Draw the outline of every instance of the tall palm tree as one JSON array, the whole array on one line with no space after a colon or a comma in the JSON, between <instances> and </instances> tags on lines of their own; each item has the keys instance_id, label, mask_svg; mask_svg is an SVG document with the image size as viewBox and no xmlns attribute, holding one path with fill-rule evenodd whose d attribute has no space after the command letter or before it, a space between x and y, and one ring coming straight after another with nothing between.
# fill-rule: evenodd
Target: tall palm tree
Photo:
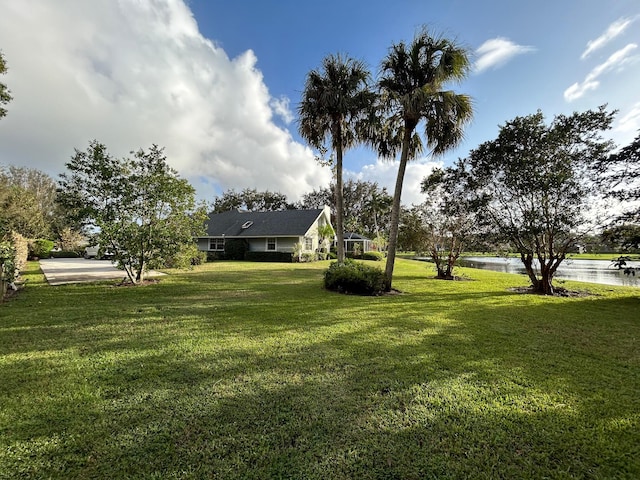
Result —
<instances>
[{"instance_id":1,"label":"tall palm tree","mask_svg":"<svg viewBox=\"0 0 640 480\"><path fill-rule=\"evenodd\" d=\"M444 89L447 83L465 78L471 66L466 49L443 37L430 35L426 30L422 30L409 46L402 42L393 45L381 65L381 77L378 83L381 94L382 123L378 127L373 139L382 157L394 158L400 150L400 158L392 206L388 246L388 252L385 274L387 291L391 289L392 278L396 253L401 195L407 163L423 151L424 147L420 134L416 131L420 123L424 125L424 135L430 155L439 156L459 144L463 137L463 128L472 118L472 102L469 96Z\"/></svg>"},{"instance_id":2,"label":"tall palm tree","mask_svg":"<svg viewBox=\"0 0 640 480\"><path fill-rule=\"evenodd\" d=\"M329 143L330 148L335 157L335 194L337 250L338 262L343 263L345 258L344 245L343 170L343 152L358 143L360 139L360 124L365 118L373 103L376 96L369 88L370 73L363 62L339 55L329 55L323 59L321 70L312 70L308 74L301 102L298 106L300 135L321 152L327 150L325 145Z\"/></svg>"}]
</instances>

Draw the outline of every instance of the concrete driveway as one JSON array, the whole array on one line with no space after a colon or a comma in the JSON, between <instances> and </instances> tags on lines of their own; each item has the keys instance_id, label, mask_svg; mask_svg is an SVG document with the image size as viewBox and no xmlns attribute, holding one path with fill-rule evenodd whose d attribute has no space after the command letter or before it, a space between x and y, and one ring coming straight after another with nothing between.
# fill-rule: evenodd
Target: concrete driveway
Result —
<instances>
[{"instance_id":1,"label":"concrete driveway","mask_svg":"<svg viewBox=\"0 0 640 480\"><path fill-rule=\"evenodd\" d=\"M111 261L107 260L99 260L79 258L54 258L40 260L40 267L50 285L58 285L74 283L93 282L126 278L126 273L122 270L117 269ZM147 273L149 277L165 275L159 272L151 271Z\"/></svg>"}]
</instances>

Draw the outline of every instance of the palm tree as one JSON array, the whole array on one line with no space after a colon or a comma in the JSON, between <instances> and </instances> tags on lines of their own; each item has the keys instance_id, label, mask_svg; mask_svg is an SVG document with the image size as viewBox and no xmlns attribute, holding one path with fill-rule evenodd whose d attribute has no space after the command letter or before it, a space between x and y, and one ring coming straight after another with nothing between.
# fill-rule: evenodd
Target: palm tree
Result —
<instances>
[{"instance_id":1,"label":"palm tree","mask_svg":"<svg viewBox=\"0 0 640 480\"><path fill-rule=\"evenodd\" d=\"M337 251L338 262L343 263L345 258L344 245L344 221L342 168L344 151L358 143L361 137L358 133L361 129L359 124L363 121L374 102L375 94L368 87L370 74L364 63L338 55L329 55L323 59L321 70L313 70L308 73L301 103L298 108L299 118L299 132L312 146L322 152L327 150L325 146L328 141L335 158L335 195Z\"/></svg>"},{"instance_id":2,"label":"palm tree","mask_svg":"<svg viewBox=\"0 0 640 480\"><path fill-rule=\"evenodd\" d=\"M452 41L439 36L433 37L424 29L414 39L410 45L401 42L393 45L381 65L381 77L378 83L381 94L382 123L378 125L371 141L375 143L381 156L394 159L400 149L400 158L391 214L387 260L385 274L387 292L391 289L392 278L396 252L402 188L408 161L414 158L425 149L420 135L416 130L420 123L424 124L424 135L430 155L439 156L459 144L463 137L463 127L470 121L472 114L472 103L469 96L443 89L448 82L461 80L466 77L470 64L466 50Z\"/></svg>"}]
</instances>

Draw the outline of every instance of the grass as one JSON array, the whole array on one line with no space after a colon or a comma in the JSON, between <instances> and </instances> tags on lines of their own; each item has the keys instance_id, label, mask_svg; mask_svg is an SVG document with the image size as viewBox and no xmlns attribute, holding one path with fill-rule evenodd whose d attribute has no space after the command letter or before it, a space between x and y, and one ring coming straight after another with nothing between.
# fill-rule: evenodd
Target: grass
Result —
<instances>
[{"instance_id":1,"label":"grass","mask_svg":"<svg viewBox=\"0 0 640 480\"><path fill-rule=\"evenodd\" d=\"M564 282L564 287L588 289L594 295L576 298L550 298L512 293L508 288L527 284L524 277L477 270L461 270L471 281L437 282L426 264L398 259L394 284L403 294L372 298L344 296L322 290L321 277L328 263L303 264L211 263L191 272L172 274L153 286L117 288L108 283L47 287L35 263L29 265L27 290L0 308L0 478L149 478L294 479L553 478L640 478L640 296L637 289Z\"/></svg>"}]
</instances>

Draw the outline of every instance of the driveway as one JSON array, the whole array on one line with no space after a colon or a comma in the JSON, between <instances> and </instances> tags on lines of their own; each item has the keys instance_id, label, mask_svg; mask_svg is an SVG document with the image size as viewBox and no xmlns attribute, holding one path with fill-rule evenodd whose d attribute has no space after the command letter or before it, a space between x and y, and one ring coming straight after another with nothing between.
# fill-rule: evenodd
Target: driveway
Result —
<instances>
[{"instance_id":1,"label":"driveway","mask_svg":"<svg viewBox=\"0 0 640 480\"><path fill-rule=\"evenodd\" d=\"M55 258L40 260L40 267L50 285L60 285L74 283L94 282L126 278L126 273L122 270L117 269L111 261L107 260L98 260L79 258ZM147 273L149 277L164 275L159 272L151 271Z\"/></svg>"}]
</instances>

